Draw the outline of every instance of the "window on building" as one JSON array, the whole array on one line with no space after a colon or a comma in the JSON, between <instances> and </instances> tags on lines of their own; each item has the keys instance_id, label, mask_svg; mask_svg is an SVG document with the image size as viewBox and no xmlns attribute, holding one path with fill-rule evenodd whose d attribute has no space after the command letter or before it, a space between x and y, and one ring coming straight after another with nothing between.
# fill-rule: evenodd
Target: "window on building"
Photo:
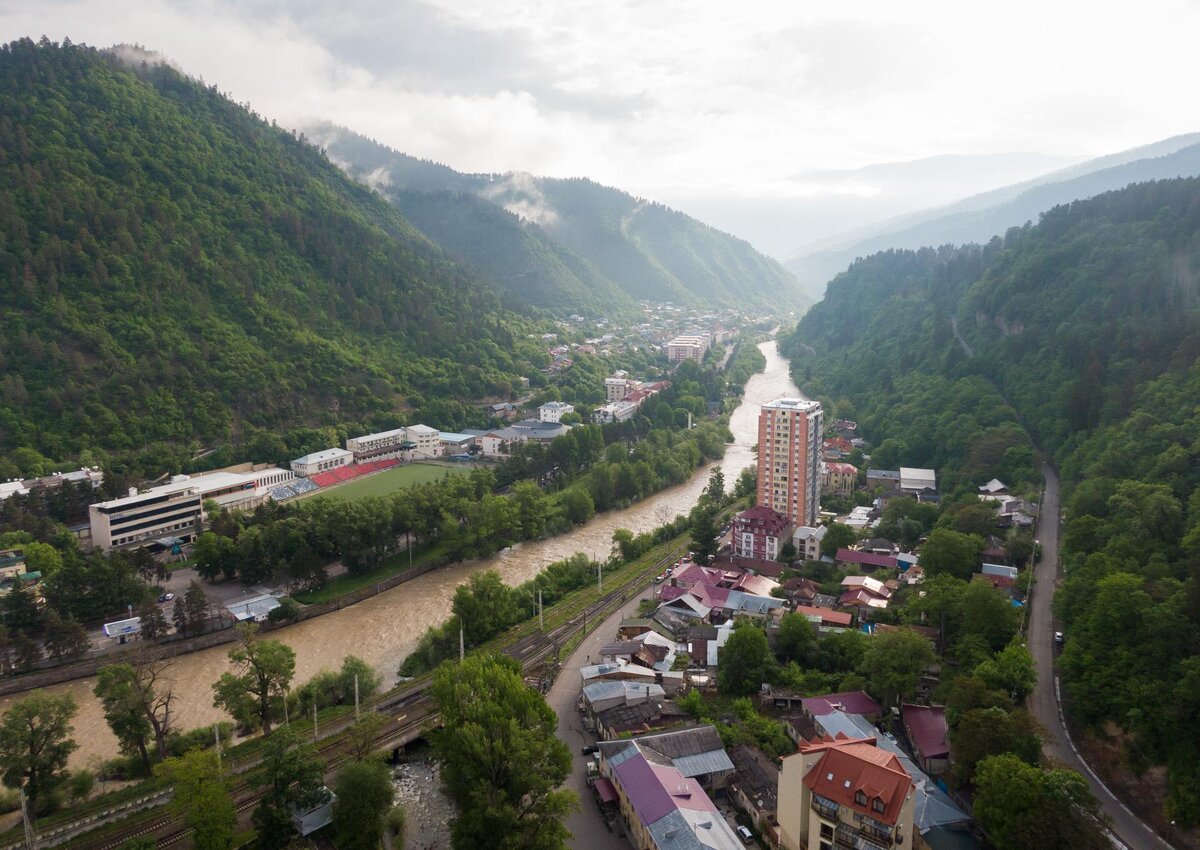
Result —
<instances>
[{"instance_id":1,"label":"window on building","mask_svg":"<svg viewBox=\"0 0 1200 850\"><path fill-rule=\"evenodd\" d=\"M820 822L820 838L832 840L834 836L834 830L833 826L824 822Z\"/></svg>"},{"instance_id":2,"label":"window on building","mask_svg":"<svg viewBox=\"0 0 1200 850\"><path fill-rule=\"evenodd\" d=\"M865 794L861 789L855 793L855 797L854 797L856 804L862 805L866 805L867 799Z\"/></svg>"},{"instance_id":3,"label":"window on building","mask_svg":"<svg viewBox=\"0 0 1200 850\"><path fill-rule=\"evenodd\" d=\"M875 797L872 801L872 807L873 811L881 813L884 811L885 807L883 802L881 798Z\"/></svg>"}]
</instances>

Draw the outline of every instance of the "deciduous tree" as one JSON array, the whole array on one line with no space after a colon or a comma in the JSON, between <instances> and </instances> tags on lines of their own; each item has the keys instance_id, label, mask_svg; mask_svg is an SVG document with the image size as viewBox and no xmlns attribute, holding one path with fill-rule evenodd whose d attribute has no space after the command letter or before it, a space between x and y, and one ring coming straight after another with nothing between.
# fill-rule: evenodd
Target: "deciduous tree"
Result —
<instances>
[{"instance_id":1,"label":"deciduous tree","mask_svg":"<svg viewBox=\"0 0 1200 850\"><path fill-rule=\"evenodd\" d=\"M494 654L475 654L460 664L445 664L434 674L433 697L444 725L433 734L434 747L442 766L443 783L459 809L451 827L455 850L561 850L568 834L562 820L576 804L574 793L560 787L570 770L570 752L556 737L557 718L539 694L524 684L517 661Z\"/></svg>"},{"instance_id":2,"label":"deciduous tree","mask_svg":"<svg viewBox=\"0 0 1200 850\"><path fill-rule=\"evenodd\" d=\"M75 702L69 695L51 696L39 691L13 705L0 721L0 764L4 784L12 789L23 787L34 811L47 812L57 804L57 793L68 779L67 760L78 745L71 739L71 720L76 712Z\"/></svg>"},{"instance_id":3,"label":"deciduous tree","mask_svg":"<svg viewBox=\"0 0 1200 850\"><path fill-rule=\"evenodd\" d=\"M225 778L220 769L215 752L195 749L182 756L168 759L157 769L171 780L173 790L172 805L193 831L192 842L196 850L227 850L231 847L237 824L235 808Z\"/></svg>"},{"instance_id":4,"label":"deciduous tree","mask_svg":"<svg viewBox=\"0 0 1200 850\"><path fill-rule=\"evenodd\" d=\"M241 634L241 645L228 653L229 661L235 665L236 673L224 673L213 686L215 707L226 709L237 721L246 725L260 727L268 736L271 732L273 718L280 708L294 674L295 655L292 649L279 641L258 639L253 624L243 624L238 627Z\"/></svg>"}]
</instances>

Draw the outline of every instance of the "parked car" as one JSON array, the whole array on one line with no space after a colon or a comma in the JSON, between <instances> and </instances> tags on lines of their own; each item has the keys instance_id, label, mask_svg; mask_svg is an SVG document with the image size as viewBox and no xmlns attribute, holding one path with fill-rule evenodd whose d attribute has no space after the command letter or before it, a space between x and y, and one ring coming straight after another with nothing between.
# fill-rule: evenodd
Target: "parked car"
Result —
<instances>
[{"instance_id":1,"label":"parked car","mask_svg":"<svg viewBox=\"0 0 1200 850\"><path fill-rule=\"evenodd\" d=\"M1064 644L1064 634L1060 631L1055 631L1054 634L1054 641L1059 644Z\"/></svg>"},{"instance_id":2,"label":"parked car","mask_svg":"<svg viewBox=\"0 0 1200 850\"><path fill-rule=\"evenodd\" d=\"M175 597L175 594L171 592L167 592L162 594L158 597L158 602L163 603L172 601Z\"/></svg>"},{"instance_id":3,"label":"parked car","mask_svg":"<svg viewBox=\"0 0 1200 850\"><path fill-rule=\"evenodd\" d=\"M586 745L581 748L581 754L585 756L594 754L594 753L598 752L598 747L594 745Z\"/></svg>"},{"instance_id":4,"label":"parked car","mask_svg":"<svg viewBox=\"0 0 1200 850\"><path fill-rule=\"evenodd\" d=\"M737 834L744 844L751 844L753 841L753 834L745 825L739 825L736 829Z\"/></svg>"}]
</instances>

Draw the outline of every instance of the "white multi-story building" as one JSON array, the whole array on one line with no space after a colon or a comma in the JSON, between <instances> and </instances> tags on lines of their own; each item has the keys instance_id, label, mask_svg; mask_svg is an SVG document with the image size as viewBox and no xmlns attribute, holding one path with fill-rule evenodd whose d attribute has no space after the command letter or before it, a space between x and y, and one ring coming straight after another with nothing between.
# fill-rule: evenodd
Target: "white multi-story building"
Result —
<instances>
[{"instance_id":1,"label":"white multi-story building","mask_svg":"<svg viewBox=\"0 0 1200 850\"><path fill-rule=\"evenodd\" d=\"M618 370L605 380L606 401L611 402L619 401L625 398L632 389L631 382L628 378L628 373L623 370Z\"/></svg>"},{"instance_id":2,"label":"white multi-story building","mask_svg":"<svg viewBox=\"0 0 1200 850\"><path fill-rule=\"evenodd\" d=\"M700 361L710 346L709 336L705 335L685 335L678 336L666 343L666 353L669 362L676 363L686 360Z\"/></svg>"},{"instance_id":3,"label":"white multi-story building","mask_svg":"<svg viewBox=\"0 0 1200 850\"><path fill-rule=\"evenodd\" d=\"M412 457L429 458L439 457L442 453L441 440L441 432L437 429L421 424L409 426L405 429L408 441L414 445Z\"/></svg>"},{"instance_id":4,"label":"white multi-story building","mask_svg":"<svg viewBox=\"0 0 1200 850\"><path fill-rule=\"evenodd\" d=\"M355 462L371 461L401 456L408 442L405 428L397 428L389 430L347 439L346 449L354 454Z\"/></svg>"},{"instance_id":5,"label":"white multi-story building","mask_svg":"<svg viewBox=\"0 0 1200 850\"><path fill-rule=\"evenodd\" d=\"M557 401L550 401L538 407L538 415L539 421L544 422L559 423L563 414L574 412L575 408L571 404Z\"/></svg>"},{"instance_id":6,"label":"white multi-story building","mask_svg":"<svg viewBox=\"0 0 1200 850\"><path fill-rule=\"evenodd\" d=\"M594 409L592 417L595 424L604 424L625 421L634 415L638 408L637 404L627 401L616 401L601 406Z\"/></svg>"},{"instance_id":7,"label":"white multi-story building","mask_svg":"<svg viewBox=\"0 0 1200 850\"><path fill-rule=\"evenodd\" d=\"M355 457L353 452L335 447L306 455L295 459L290 462L291 469L299 476L306 477L322 472L348 465L354 462Z\"/></svg>"},{"instance_id":8,"label":"white multi-story building","mask_svg":"<svg viewBox=\"0 0 1200 850\"><path fill-rule=\"evenodd\" d=\"M819 509L821 442L823 422L822 408L819 402L796 398L780 398L761 407L759 420L758 487L757 504L771 508L789 518L794 526L816 527Z\"/></svg>"}]
</instances>

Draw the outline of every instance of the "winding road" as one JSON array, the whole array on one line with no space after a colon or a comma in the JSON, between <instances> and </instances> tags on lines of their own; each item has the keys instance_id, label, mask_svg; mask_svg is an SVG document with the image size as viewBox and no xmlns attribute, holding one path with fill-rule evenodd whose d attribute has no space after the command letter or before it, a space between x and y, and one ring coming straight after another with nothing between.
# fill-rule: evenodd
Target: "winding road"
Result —
<instances>
[{"instance_id":1,"label":"winding road","mask_svg":"<svg viewBox=\"0 0 1200 850\"><path fill-rule=\"evenodd\" d=\"M1043 556L1035 568L1036 588L1029 607L1028 645L1037 666L1038 678L1036 687L1030 699L1030 709L1047 732L1043 748L1045 753L1056 761L1084 775L1104 814L1110 819L1112 833L1119 843L1132 850L1173 850L1172 845L1166 842L1112 793L1085 762L1072 743L1062 715L1055 664L1054 622L1051 605L1061 570L1059 544L1061 526L1059 474L1048 464L1043 464L1044 488L1040 512L1045 521L1038 531Z\"/></svg>"}]
</instances>

